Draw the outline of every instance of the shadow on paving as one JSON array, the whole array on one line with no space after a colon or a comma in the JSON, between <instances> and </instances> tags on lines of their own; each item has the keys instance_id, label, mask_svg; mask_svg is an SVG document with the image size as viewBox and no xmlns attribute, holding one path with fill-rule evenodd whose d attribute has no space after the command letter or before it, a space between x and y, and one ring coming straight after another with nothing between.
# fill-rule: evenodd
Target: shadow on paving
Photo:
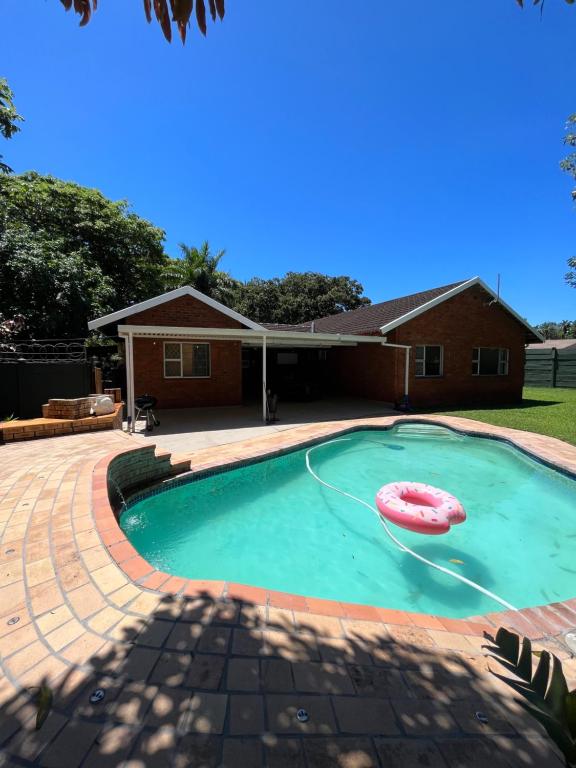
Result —
<instances>
[{"instance_id":1,"label":"shadow on paving","mask_svg":"<svg viewBox=\"0 0 576 768\"><path fill-rule=\"evenodd\" d=\"M0 765L41 765L47 768L184 767L355 768L473 768L560 767L562 763L539 728L511 699L499 682L486 672L486 659L478 652L454 653L433 647L430 637L421 630L348 620L345 638L341 637L339 619L260 607L246 602L213 602L207 595L197 599L161 598L155 612L145 621L134 616L133 627L125 620L101 652L53 683L54 707L40 731L34 731L35 709L30 691L21 691L0 710ZM101 703L90 704L90 694L99 687L106 693ZM305 708L309 721L300 723L296 712ZM475 713L482 712L488 720L482 724Z\"/></svg>"}]
</instances>

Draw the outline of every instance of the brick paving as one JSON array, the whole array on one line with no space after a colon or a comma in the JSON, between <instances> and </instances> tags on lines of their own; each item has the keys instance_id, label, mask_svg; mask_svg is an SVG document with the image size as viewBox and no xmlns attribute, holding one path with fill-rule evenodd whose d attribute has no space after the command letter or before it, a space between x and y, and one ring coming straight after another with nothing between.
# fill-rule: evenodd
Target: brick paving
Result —
<instances>
[{"instance_id":1,"label":"brick paving","mask_svg":"<svg viewBox=\"0 0 576 768\"><path fill-rule=\"evenodd\" d=\"M146 444L140 438L114 432L61 437L0 447L0 766L33 765L58 768L81 766L232 766L377 768L426 765L438 768L563 765L539 727L513 702L507 689L490 674L482 646L482 632L510 618L500 613L461 622L363 606L340 606L336 614L329 602L233 585L155 577L152 568L129 575L121 564L137 557L112 536L104 538L96 523L96 512L106 500L101 488L92 485L104 458ZM259 440L198 452L190 457L194 468L232 462L348 428L355 423L309 425ZM576 665L560 636L575 616L571 600L560 606L537 608L523 621L540 643L562 658L572 682L576 677ZM576 471L576 450L560 441L445 417L442 422L484 433L496 432L551 461ZM35 731L34 687L47 683L54 691L54 705L42 729ZM90 694L98 687L106 691L102 702L90 703ZM489 717L485 725L474 716L479 710ZM303 707L309 715L304 723L296 715ZM369 419L384 426L395 418Z\"/></svg>"}]
</instances>

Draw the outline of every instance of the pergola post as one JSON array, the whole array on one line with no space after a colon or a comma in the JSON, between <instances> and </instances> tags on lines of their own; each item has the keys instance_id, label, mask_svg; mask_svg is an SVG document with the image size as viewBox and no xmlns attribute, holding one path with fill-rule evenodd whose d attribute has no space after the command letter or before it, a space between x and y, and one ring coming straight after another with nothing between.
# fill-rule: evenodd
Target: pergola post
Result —
<instances>
[{"instance_id":1,"label":"pergola post","mask_svg":"<svg viewBox=\"0 0 576 768\"><path fill-rule=\"evenodd\" d=\"M133 336L131 332L126 338L126 365L127 387L127 416L130 422L129 431L134 433L135 429L135 409L134 386Z\"/></svg>"},{"instance_id":2,"label":"pergola post","mask_svg":"<svg viewBox=\"0 0 576 768\"><path fill-rule=\"evenodd\" d=\"M266 423L267 419L267 384L266 380L267 376L267 340L265 335L263 336L262 353L262 408L263 422Z\"/></svg>"},{"instance_id":3,"label":"pergola post","mask_svg":"<svg viewBox=\"0 0 576 768\"><path fill-rule=\"evenodd\" d=\"M404 397L407 398L409 391L409 373L410 351L410 347L406 347L405 352L405 366L404 389Z\"/></svg>"}]
</instances>

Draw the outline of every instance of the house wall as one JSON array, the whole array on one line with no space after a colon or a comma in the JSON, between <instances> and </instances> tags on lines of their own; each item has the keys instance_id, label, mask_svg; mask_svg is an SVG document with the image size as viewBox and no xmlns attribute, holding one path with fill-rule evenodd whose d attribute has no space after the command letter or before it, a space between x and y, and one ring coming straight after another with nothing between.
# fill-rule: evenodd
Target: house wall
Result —
<instances>
[{"instance_id":1,"label":"house wall","mask_svg":"<svg viewBox=\"0 0 576 768\"><path fill-rule=\"evenodd\" d=\"M204 406L235 405L242 404L242 380L241 341L210 341L211 367L211 376L207 378L164 378L163 351L164 342L171 339L134 338L134 377L136 397L148 393L158 398L158 408L174 408ZM207 343L203 339L185 341Z\"/></svg>"},{"instance_id":2,"label":"house wall","mask_svg":"<svg viewBox=\"0 0 576 768\"><path fill-rule=\"evenodd\" d=\"M478 286L474 286L404 324L387 335L388 342L408 345L439 344L444 348L443 376L436 378L417 378L414 374L414 352L411 352L409 389L411 402L416 407L493 403L513 403L521 400L524 372L525 328L498 303L489 304L491 298ZM331 350L332 366L335 377L343 382L343 391L348 394L395 402L401 398L404 386L404 350L393 351L384 347L379 348L359 346L350 350ZM474 347L500 347L509 349L509 374L505 376L472 376L472 351Z\"/></svg>"},{"instance_id":3,"label":"house wall","mask_svg":"<svg viewBox=\"0 0 576 768\"><path fill-rule=\"evenodd\" d=\"M242 366L240 341L210 341L211 373L210 378L164 378L164 365L163 354L164 342L171 339L134 338L134 376L136 396L148 393L158 398L158 409L203 406L236 405L242 402ZM244 328L242 324L191 296L183 296L131 316L125 320L131 325L147 325L222 328ZM205 339L186 339L187 342L206 343Z\"/></svg>"},{"instance_id":4,"label":"house wall","mask_svg":"<svg viewBox=\"0 0 576 768\"><path fill-rule=\"evenodd\" d=\"M331 394L352 396L389 402L394 402L396 398L395 381L395 373L398 354L396 350L378 345L367 344L354 347L336 347L329 350L328 357L331 387Z\"/></svg>"}]
</instances>

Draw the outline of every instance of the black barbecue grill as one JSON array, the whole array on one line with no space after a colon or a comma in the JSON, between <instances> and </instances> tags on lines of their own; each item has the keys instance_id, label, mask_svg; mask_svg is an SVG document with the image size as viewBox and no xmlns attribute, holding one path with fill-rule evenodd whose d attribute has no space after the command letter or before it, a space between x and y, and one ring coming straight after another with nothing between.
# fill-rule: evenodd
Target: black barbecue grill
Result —
<instances>
[{"instance_id":1,"label":"black barbecue grill","mask_svg":"<svg viewBox=\"0 0 576 768\"><path fill-rule=\"evenodd\" d=\"M136 423L143 411L145 415L146 425L146 431L152 431L154 426L159 426L160 424L155 415L153 410L157 403L157 398L148 394L145 394L136 398L135 397L136 415Z\"/></svg>"}]
</instances>

